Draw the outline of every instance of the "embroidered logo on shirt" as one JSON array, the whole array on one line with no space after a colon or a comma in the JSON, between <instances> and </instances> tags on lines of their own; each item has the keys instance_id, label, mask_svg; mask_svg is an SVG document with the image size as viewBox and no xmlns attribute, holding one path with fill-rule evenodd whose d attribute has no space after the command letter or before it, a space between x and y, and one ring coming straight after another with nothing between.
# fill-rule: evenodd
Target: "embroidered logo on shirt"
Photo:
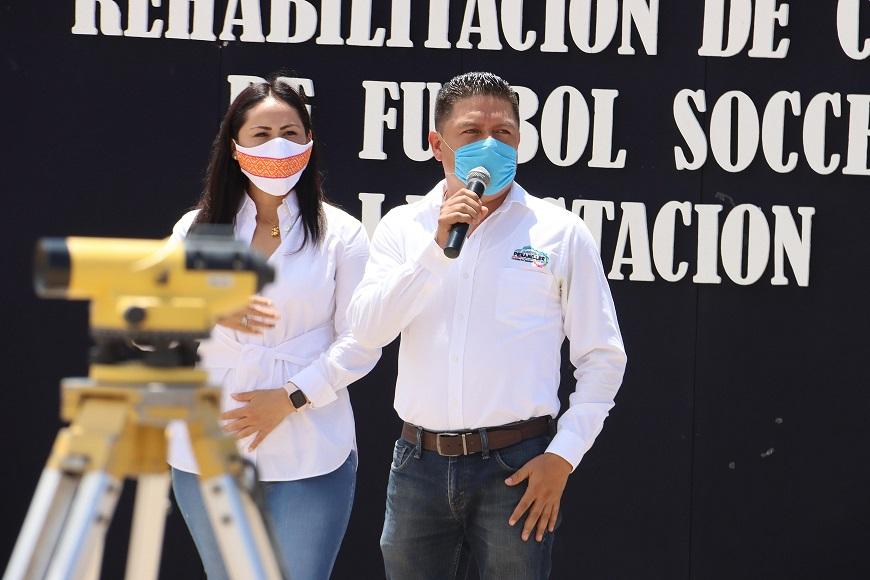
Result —
<instances>
[{"instance_id":1,"label":"embroidered logo on shirt","mask_svg":"<svg viewBox=\"0 0 870 580\"><path fill-rule=\"evenodd\" d=\"M543 268L549 263L549 257L545 252L535 249L529 245L524 246L524 247L514 250L512 257L513 260L521 261L531 263L538 268Z\"/></svg>"}]
</instances>

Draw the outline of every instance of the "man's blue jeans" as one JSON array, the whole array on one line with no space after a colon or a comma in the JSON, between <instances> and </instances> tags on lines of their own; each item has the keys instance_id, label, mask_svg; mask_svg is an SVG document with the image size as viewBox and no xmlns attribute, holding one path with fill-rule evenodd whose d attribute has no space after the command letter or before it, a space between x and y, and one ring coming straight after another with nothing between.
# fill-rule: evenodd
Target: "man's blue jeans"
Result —
<instances>
[{"instance_id":1,"label":"man's blue jeans","mask_svg":"<svg viewBox=\"0 0 870 580\"><path fill-rule=\"evenodd\" d=\"M349 521L355 488L357 457L356 451L352 451L344 464L334 471L324 475L295 481L261 482L265 503L265 514L278 547L282 566L293 580L328 580ZM228 577L216 538L209 524L207 511L200 492L198 475L172 469L172 483L174 495L196 545L209 580L222 580Z\"/></svg>"},{"instance_id":2,"label":"man's blue jeans","mask_svg":"<svg viewBox=\"0 0 870 580\"><path fill-rule=\"evenodd\" d=\"M523 519L512 527L508 525L508 519L525 491L527 483L510 488L503 481L531 459L545 451L551 439L548 435L526 440L505 449L457 457L444 457L401 439L396 442L388 485L385 522L381 540L387 578L391 580L442 580L465 579L471 560L476 562L481 580L537 580L549 577L554 534L547 531L541 544L532 535L526 543L521 538Z\"/></svg>"}]
</instances>

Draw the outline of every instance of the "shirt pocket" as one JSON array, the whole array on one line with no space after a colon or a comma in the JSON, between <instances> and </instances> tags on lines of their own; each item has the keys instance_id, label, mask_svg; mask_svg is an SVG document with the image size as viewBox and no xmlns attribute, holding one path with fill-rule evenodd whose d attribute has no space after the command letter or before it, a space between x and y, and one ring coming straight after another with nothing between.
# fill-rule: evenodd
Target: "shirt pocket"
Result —
<instances>
[{"instance_id":1,"label":"shirt pocket","mask_svg":"<svg viewBox=\"0 0 870 580\"><path fill-rule=\"evenodd\" d=\"M535 326L545 323L555 316L559 316L559 304L556 280L552 274L545 271L506 267L502 268L498 276L498 284L495 305L495 317L497 321L512 325Z\"/></svg>"}]
</instances>

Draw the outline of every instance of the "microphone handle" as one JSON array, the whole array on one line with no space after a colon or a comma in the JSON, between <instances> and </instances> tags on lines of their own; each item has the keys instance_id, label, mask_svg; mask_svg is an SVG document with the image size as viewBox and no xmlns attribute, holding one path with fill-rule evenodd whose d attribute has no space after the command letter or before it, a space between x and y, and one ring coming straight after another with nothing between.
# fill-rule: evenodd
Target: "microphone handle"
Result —
<instances>
[{"instance_id":1,"label":"microphone handle","mask_svg":"<svg viewBox=\"0 0 870 580\"><path fill-rule=\"evenodd\" d=\"M463 222L459 222L452 225L449 233L447 243L444 249L444 255L449 258L454 259L458 256L463 246L470 224ZM472 179L467 183L466 187L473 192L480 198L484 193L486 186L483 182L477 179Z\"/></svg>"}]
</instances>

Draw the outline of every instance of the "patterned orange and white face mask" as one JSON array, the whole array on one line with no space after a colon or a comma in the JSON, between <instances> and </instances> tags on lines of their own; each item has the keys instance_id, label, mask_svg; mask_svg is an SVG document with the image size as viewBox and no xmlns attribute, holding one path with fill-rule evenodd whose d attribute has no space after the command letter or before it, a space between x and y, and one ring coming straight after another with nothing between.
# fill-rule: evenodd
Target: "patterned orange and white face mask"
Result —
<instances>
[{"instance_id":1,"label":"patterned orange and white face mask","mask_svg":"<svg viewBox=\"0 0 870 580\"><path fill-rule=\"evenodd\" d=\"M300 144L278 137L260 145L250 148L241 146L234 141L237 160L243 173L261 190L275 196L282 196L288 193L298 182L309 161L313 145L313 140L305 144Z\"/></svg>"}]
</instances>

